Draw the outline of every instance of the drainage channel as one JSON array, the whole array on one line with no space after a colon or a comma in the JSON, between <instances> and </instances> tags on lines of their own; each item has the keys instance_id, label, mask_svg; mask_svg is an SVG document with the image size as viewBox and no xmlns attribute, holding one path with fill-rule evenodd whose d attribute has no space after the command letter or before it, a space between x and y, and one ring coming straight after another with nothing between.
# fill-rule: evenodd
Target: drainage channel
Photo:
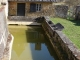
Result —
<instances>
[{"instance_id":1,"label":"drainage channel","mask_svg":"<svg viewBox=\"0 0 80 60\"><path fill-rule=\"evenodd\" d=\"M9 27L8 25L10 33L14 36L14 40L12 49L11 60L59 60L55 52L50 43L48 39L44 33L43 29L41 27L37 26L17 26L13 25L13 26L10 25Z\"/></svg>"}]
</instances>

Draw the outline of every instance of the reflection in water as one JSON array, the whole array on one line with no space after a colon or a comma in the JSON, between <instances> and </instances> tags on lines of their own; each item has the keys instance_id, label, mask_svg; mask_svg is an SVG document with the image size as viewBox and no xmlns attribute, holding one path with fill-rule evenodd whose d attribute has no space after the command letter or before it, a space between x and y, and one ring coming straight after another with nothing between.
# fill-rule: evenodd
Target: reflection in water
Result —
<instances>
[{"instance_id":1,"label":"reflection in water","mask_svg":"<svg viewBox=\"0 0 80 60\"><path fill-rule=\"evenodd\" d=\"M35 43L35 50L41 50L41 43L39 42L37 43Z\"/></svg>"},{"instance_id":2,"label":"reflection in water","mask_svg":"<svg viewBox=\"0 0 80 60\"><path fill-rule=\"evenodd\" d=\"M11 60L58 60L58 59L53 49L52 50L52 45L51 47L50 43L44 34L43 35L44 31L39 27L35 27L21 26L9 26L9 29L10 31L14 36L15 37L13 45L12 54Z\"/></svg>"}]
</instances>

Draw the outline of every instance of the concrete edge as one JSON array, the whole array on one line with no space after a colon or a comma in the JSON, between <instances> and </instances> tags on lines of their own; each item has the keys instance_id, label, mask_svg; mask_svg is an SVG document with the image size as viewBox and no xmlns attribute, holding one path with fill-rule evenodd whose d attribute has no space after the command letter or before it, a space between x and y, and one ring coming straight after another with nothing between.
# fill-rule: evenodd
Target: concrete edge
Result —
<instances>
[{"instance_id":1,"label":"concrete edge","mask_svg":"<svg viewBox=\"0 0 80 60\"><path fill-rule=\"evenodd\" d=\"M12 48L14 37L11 33L12 39L12 40L10 44L10 56L9 60L11 60L11 54Z\"/></svg>"}]
</instances>

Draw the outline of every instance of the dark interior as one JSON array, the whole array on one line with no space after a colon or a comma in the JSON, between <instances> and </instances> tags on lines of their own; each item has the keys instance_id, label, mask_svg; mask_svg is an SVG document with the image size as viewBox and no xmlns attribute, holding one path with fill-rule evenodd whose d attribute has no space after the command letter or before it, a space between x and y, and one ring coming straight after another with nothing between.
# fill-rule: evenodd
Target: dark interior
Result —
<instances>
[{"instance_id":1,"label":"dark interior","mask_svg":"<svg viewBox=\"0 0 80 60\"><path fill-rule=\"evenodd\" d=\"M25 16L25 3L18 3L17 6L17 15L20 16Z\"/></svg>"}]
</instances>

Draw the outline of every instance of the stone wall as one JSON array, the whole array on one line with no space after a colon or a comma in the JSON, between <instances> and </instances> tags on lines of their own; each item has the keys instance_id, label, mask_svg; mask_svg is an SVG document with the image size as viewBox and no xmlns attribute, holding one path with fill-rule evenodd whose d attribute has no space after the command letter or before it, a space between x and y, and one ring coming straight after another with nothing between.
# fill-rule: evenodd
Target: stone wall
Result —
<instances>
[{"instance_id":1,"label":"stone wall","mask_svg":"<svg viewBox=\"0 0 80 60\"><path fill-rule=\"evenodd\" d=\"M75 15L75 20L80 20L80 6L76 6Z\"/></svg>"},{"instance_id":2,"label":"stone wall","mask_svg":"<svg viewBox=\"0 0 80 60\"><path fill-rule=\"evenodd\" d=\"M5 49L8 36L8 31L6 19L5 13L5 9L6 8L2 7L0 9L0 60L2 59L4 50Z\"/></svg>"},{"instance_id":3,"label":"stone wall","mask_svg":"<svg viewBox=\"0 0 80 60\"><path fill-rule=\"evenodd\" d=\"M30 3L32 2L22 2L23 3L25 3L25 18L28 17L29 18L33 18L41 16L48 16L55 17L53 16L57 17L66 18L67 17L68 7L69 6L61 5L54 5L54 3L48 2L34 2L37 4L41 4L41 11L37 12L30 12ZM21 3L21 2L7 2L9 3L9 16L17 16L17 3Z\"/></svg>"},{"instance_id":4,"label":"stone wall","mask_svg":"<svg viewBox=\"0 0 80 60\"><path fill-rule=\"evenodd\" d=\"M69 6L61 5L55 5L55 16L57 17L66 18L67 17L68 7Z\"/></svg>"},{"instance_id":5,"label":"stone wall","mask_svg":"<svg viewBox=\"0 0 80 60\"><path fill-rule=\"evenodd\" d=\"M49 21L51 20L47 17L43 17L42 19L41 17L42 22L42 26L45 32L49 38L50 41L58 56L60 60L80 60L80 52L71 41L72 40L70 40L65 36L66 35L61 32L63 31L55 30L54 27L54 23L51 22L53 21Z\"/></svg>"},{"instance_id":6,"label":"stone wall","mask_svg":"<svg viewBox=\"0 0 80 60\"><path fill-rule=\"evenodd\" d=\"M15 2L10 2L8 3L9 5L9 13L8 14L12 16L16 16L17 14L17 3Z\"/></svg>"},{"instance_id":7,"label":"stone wall","mask_svg":"<svg viewBox=\"0 0 80 60\"><path fill-rule=\"evenodd\" d=\"M27 9L26 16L30 17L34 17L45 16L54 16L54 9L52 5L52 3L47 2L49 3L43 2L39 4L43 4L42 5L41 9L42 8L40 12L32 12L28 11L30 10L30 3L28 3L26 4L28 8L27 7L26 11Z\"/></svg>"},{"instance_id":8,"label":"stone wall","mask_svg":"<svg viewBox=\"0 0 80 60\"><path fill-rule=\"evenodd\" d=\"M37 12L30 12L30 3L32 2L22 2L25 3L26 7L25 5L25 17L29 17L32 18L30 17L34 18L32 17L44 16L44 15L47 16L54 16L54 7L51 2L34 2L38 4L40 3L42 7L41 6L41 11ZM22 3L20 2L9 2L9 16L17 16L17 3Z\"/></svg>"},{"instance_id":9,"label":"stone wall","mask_svg":"<svg viewBox=\"0 0 80 60\"><path fill-rule=\"evenodd\" d=\"M42 4L42 8L41 8L41 11L38 12L30 12L30 3L32 3L32 2L17 2L15 1L15 2L11 2L9 1L8 3L9 3L9 12L8 13L9 16L17 16L17 3L25 3L25 17L34 18L34 17L39 17L39 16L51 16L51 17L54 17L55 16L56 17L66 18L67 17L67 13L68 13L68 6L66 4L63 4L61 5L61 3L51 3L51 2L34 2L38 4L39 3ZM79 12L79 6L77 6L77 9L75 12L77 14L75 16L73 15L74 13L68 14L71 15L71 16L79 18L79 16L77 12ZM56 2L61 0L56 0ZM58 5L57 5L58 4ZM72 9L72 8L71 9ZM74 9L74 8L73 8ZM72 11L72 10L71 11ZM78 17L77 16L78 16ZM75 18L76 19L76 18Z\"/></svg>"}]
</instances>

